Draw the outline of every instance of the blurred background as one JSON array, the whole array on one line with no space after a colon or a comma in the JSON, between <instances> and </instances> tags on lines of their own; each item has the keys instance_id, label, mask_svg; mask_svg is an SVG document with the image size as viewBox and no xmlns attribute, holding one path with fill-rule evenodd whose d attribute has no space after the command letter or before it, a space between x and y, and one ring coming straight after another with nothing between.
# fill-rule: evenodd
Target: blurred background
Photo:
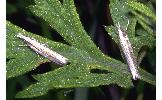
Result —
<instances>
[{"instance_id":1,"label":"blurred background","mask_svg":"<svg viewBox=\"0 0 162 100\"><path fill-rule=\"evenodd\" d=\"M156 87L142 81L134 81L135 87L128 89L122 88L116 85L102 86L97 87L93 88L83 88L61 89L56 89L49 91L46 95L39 97L24 100L156 100ZM109 9L109 0L74 0L76 8L83 26L92 39L104 54L108 55L118 60L122 60L119 49L115 43L111 38L105 31L104 26L113 25ZM34 4L34 0L7 0L6 11L6 16L7 20L18 26L26 30L31 32L56 41L63 42L63 39L55 30L51 29L49 25L42 19L32 14L28 8L28 6ZM55 68L52 66L57 66L50 63L45 63L40 65L37 69L26 74L18 77L7 80L7 84L6 88L7 92L7 100L17 100L15 96L17 92L22 90L26 87L35 82L35 81L32 77L33 74L44 73ZM156 75L156 47L151 49L147 49L147 53L142 62L140 66L143 66L143 68L152 74ZM150 2L155 9L156 7L156 0L140 0L143 2Z\"/></svg>"}]
</instances>

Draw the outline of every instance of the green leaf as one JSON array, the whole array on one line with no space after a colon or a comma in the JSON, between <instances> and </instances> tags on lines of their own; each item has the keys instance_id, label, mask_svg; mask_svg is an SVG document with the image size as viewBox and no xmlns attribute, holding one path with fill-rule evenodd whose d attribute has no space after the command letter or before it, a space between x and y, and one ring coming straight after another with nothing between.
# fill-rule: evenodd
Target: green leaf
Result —
<instances>
[{"instance_id":1,"label":"green leaf","mask_svg":"<svg viewBox=\"0 0 162 100\"><path fill-rule=\"evenodd\" d=\"M120 22L120 24L122 28L122 29L126 30L127 28L128 20L128 16L127 15L130 9L128 7L125 3L126 2L118 1L113 2L115 1L111 2L110 2L109 6L111 14L112 20L113 18L113 23L116 24L119 22Z\"/></svg>"},{"instance_id":2,"label":"green leaf","mask_svg":"<svg viewBox=\"0 0 162 100\"><path fill-rule=\"evenodd\" d=\"M44 95L49 91L47 90L51 89L51 86L49 84L45 83L42 83L38 82L40 83L33 84L28 87L28 89L26 89L26 91L19 92L16 96L18 98L30 98L37 97L43 95Z\"/></svg>"},{"instance_id":3,"label":"green leaf","mask_svg":"<svg viewBox=\"0 0 162 100\"><path fill-rule=\"evenodd\" d=\"M24 34L24 30L14 25L9 22L7 22L7 57L9 60L7 63L7 69L6 67L7 73L7 78L9 78L17 76L22 74L26 72L36 68L36 67L42 63L46 62L48 60L46 59L45 59L33 52L31 52L31 50L25 45L24 45L23 41L20 41L20 39L16 37L16 34L20 32L23 32Z\"/></svg>"},{"instance_id":4,"label":"green leaf","mask_svg":"<svg viewBox=\"0 0 162 100\"><path fill-rule=\"evenodd\" d=\"M40 81L39 82L39 83L34 84L29 87L23 91L18 93L17 96L18 97L32 97L44 95L42 93L48 92L47 91L46 89L59 88L65 88L82 87L95 87L100 85L115 84L121 84L121 86L125 87L126 84L133 84L131 83L127 83L129 82L127 81L132 82L128 80L130 80L130 76L128 79L127 77L123 78L122 74L121 76L113 73L104 74L86 73L78 69L83 69L84 65L79 66L75 65L70 65L72 66L65 66L65 68L61 68L54 71L52 71L48 73L34 76L35 79ZM44 87L48 86L47 87L47 88ZM44 88L46 88L45 89L41 89Z\"/></svg>"},{"instance_id":5,"label":"green leaf","mask_svg":"<svg viewBox=\"0 0 162 100\"><path fill-rule=\"evenodd\" d=\"M145 30L149 33L153 35L154 35L154 33L153 29L150 28L150 26L140 19L138 17L138 21Z\"/></svg>"},{"instance_id":6,"label":"green leaf","mask_svg":"<svg viewBox=\"0 0 162 100\"><path fill-rule=\"evenodd\" d=\"M65 41L69 43L68 45L62 43L56 42L50 40L26 31L14 25L7 21L7 59L10 59L7 63L7 78L15 77L23 74L34 69L39 65L46 62L50 62L48 59L39 55L27 46L25 42L17 37L17 33L21 33L26 36L36 40L47 47L69 59L70 64L58 68L50 71L46 73L40 74L33 76L37 81L36 83L31 85L24 90L18 93L17 96L19 98L30 98L43 95L47 93L51 89L56 88L61 88L84 87L94 87L102 85L116 84L122 87L129 88L133 86L132 77L128 69L127 65L121 62L103 54L96 46L87 34L82 26L75 8L73 0L63 0L63 4L58 0L35 0L36 5L29 7L33 13L42 18L65 39ZM154 76L145 71L141 69L140 73L142 74L142 80L155 85L155 81ZM127 28L127 26L123 20L123 24ZM112 28L113 33L117 32L113 30L116 28ZM116 22L121 21L120 17ZM130 27L130 30L133 30L134 27ZM127 21L127 17L122 17ZM132 32L132 38L134 33ZM117 40L116 37L113 39ZM123 14L121 13L116 15Z\"/></svg>"},{"instance_id":7,"label":"green leaf","mask_svg":"<svg viewBox=\"0 0 162 100\"><path fill-rule=\"evenodd\" d=\"M87 34L82 26L80 22L79 17L77 13L74 5L73 0L64 0L63 5L57 0L35 0L35 1L37 5L31 6L29 7L33 13L40 17L41 17L46 21L48 22L50 26L56 30L69 44L79 49L79 48L83 48L87 50L91 55L95 55L94 54L93 52L95 52L100 55L98 48L97 50L95 45L91 40L91 39ZM84 44L92 44L88 46ZM96 50L94 51L92 50Z\"/></svg>"},{"instance_id":8,"label":"green leaf","mask_svg":"<svg viewBox=\"0 0 162 100\"><path fill-rule=\"evenodd\" d=\"M22 74L34 69L39 65L42 63L47 62L49 62L48 59L46 59L30 49L25 43L25 42L20 39L16 36L19 33L21 33L25 35L26 36L36 39L38 42L41 41L40 43L47 45L48 47L54 51L55 51L62 55L66 57L68 55L70 57L67 57L72 63L72 61L75 62L81 60L79 59L89 60L87 61L92 62L94 61L90 58L88 53L84 51L80 50L79 50L76 48L68 46L68 45L56 42L54 42L50 40L43 38L37 35L35 35L20 28L14 25L9 22L7 22L7 41L8 39L7 46L7 58L10 59L7 64L8 65L7 70L7 78L14 77L18 75ZM21 67L16 67L19 66Z\"/></svg>"},{"instance_id":9,"label":"green leaf","mask_svg":"<svg viewBox=\"0 0 162 100\"><path fill-rule=\"evenodd\" d=\"M141 74L142 79L141 80L145 81L151 84L154 84L155 86L156 82L155 79L156 81L156 77L152 75L149 73L148 73L145 71L141 69L139 69L139 71Z\"/></svg>"},{"instance_id":10,"label":"green leaf","mask_svg":"<svg viewBox=\"0 0 162 100\"><path fill-rule=\"evenodd\" d=\"M152 29L148 28L150 27L145 27L149 25L146 25L151 23L145 21L147 20L142 17L141 19L141 15L138 15L138 17L130 15L129 14L130 12L134 12L131 8L130 10L128 5L126 1L125 3L124 0L122 1L115 1L117 2L111 1L110 4L110 9L112 17L114 24L119 23L122 27L127 33L133 48L133 50L138 61L141 62L143 57L144 57L145 51L144 52L139 54L139 53L142 48L142 47L146 46L150 48L154 47L155 45L155 36L154 38L153 34L148 34L148 31L144 31L147 30L151 31L150 33L153 33ZM118 35L117 28L111 25L112 26L106 26L105 28L108 33L119 47L120 47L119 39ZM140 80L143 80L152 84L155 84L155 78L154 76L150 76L150 74L145 74L147 73L143 72L145 70L139 69L142 77L144 77ZM140 25L141 23L144 28L145 29L137 28L136 27L136 23L140 21ZM145 7L141 9L143 9L146 7L144 6ZM128 9L124 9L127 8L128 8ZM129 25L128 23L129 20Z\"/></svg>"},{"instance_id":11,"label":"green leaf","mask_svg":"<svg viewBox=\"0 0 162 100\"><path fill-rule=\"evenodd\" d=\"M135 16L138 20L139 19L145 23L149 25L151 25L152 24L149 18L142 14L140 14L135 11L131 11Z\"/></svg>"},{"instance_id":12,"label":"green leaf","mask_svg":"<svg viewBox=\"0 0 162 100\"><path fill-rule=\"evenodd\" d=\"M155 39L153 35L152 34L148 34L148 32L149 30L149 33L153 33L152 29L140 19L134 16L133 17L127 14L133 11L130 9L126 9L128 4L124 2L120 1L117 2L111 2L109 6L110 6L111 9L110 9L113 21L115 24L119 22L124 30L127 31L129 37L132 44L133 49L134 47L134 52L137 57L138 55L138 53L143 46L153 47L155 43ZM106 29L108 33L116 43L120 46L119 40L118 37L117 29L113 26L109 26L104 28ZM137 21L143 26L146 31L147 29L147 32L146 32L142 29L140 29L136 31L136 25ZM136 36L137 33L140 36ZM129 20L129 25L128 23Z\"/></svg>"},{"instance_id":13,"label":"green leaf","mask_svg":"<svg viewBox=\"0 0 162 100\"><path fill-rule=\"evenodd\" d=\"M104 61L98 61L95 56L95 58L91 57L86 51L75 48L61 43L55 42L49 40L33 34L22 29L14 25L7 21L7 58L10 59L7 63L7 78L9 78L17 76L25 73L32 70L37 67L37 66L43 62L50 62L45 58L37 54L28 47L26 46L25 42L16 37L17 33L21 32L22 34L37 40L38 41L43 44L46 43L47 46L53 50L68 58L71 64L57 69L48 73L42 74L45 75L42 79L40 75L40 77L35 79L39 82L37 83L42 82L48 84L53 84L51 88L58 88L79 87L87 87L85 86L92 87L102 85L114 84L118 84L120 86L124 87L128 87L132 86L131 77L131 76L128 71L125 64L122 63L113 59L111 60L107 58L101 58L106 60ZM92 70L103 70L107 72L99 75L96 71L95 73L91 73ZM44 94L46 90L42 89L42 90L41 94L40 92L34 94L30 92L33 96L42 95ZM21 96L18 93L18 97L22 97L26 96L29 97L32 95L26 95L26 91ZM32 87L33 91L38 91L38 87ZM77 84L78 81L81 84ZM43 79L47 79L48 80L41 80ZM62 83L64 82L62 81L66 82L68 83ZM115 68L112 67L117 67Z\"/></svg>"},{"instance_id":14,"label":"green leaf","mask_svg":"<svg viewBox=\"0 0 162 100\"><path fill-rule=\"evenodd\" d=\"M137 11L142 13L151 18L155 21L156 20L156 16L152 10L147 6L139 2L133 1L128 1L127 4L129 6L133 9Z\"/></svg>"}]
</instances>

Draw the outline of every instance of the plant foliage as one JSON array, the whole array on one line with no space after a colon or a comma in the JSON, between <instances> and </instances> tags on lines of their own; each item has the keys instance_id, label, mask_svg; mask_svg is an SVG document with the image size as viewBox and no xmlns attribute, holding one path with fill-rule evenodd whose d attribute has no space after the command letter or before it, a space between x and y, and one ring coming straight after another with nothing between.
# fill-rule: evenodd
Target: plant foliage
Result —
<instances>
[{"instance_id":1,"label":"plant foliage","mask_svg":"<svg viewBox=\"0 0 162 100\"><path fill-rule=\"evenodd\" d=\"M36 53L27 46L26 46L25 42L17 37L18 32L24 35L34 39L41 43L43 45L45 45L54 51L64 56L69 59L70 64L69 64L46 73L41 74L33 75L33 78L38 81L31 85L22 91L17 94L17 97L22 98L29 98L43 95L47 93L50 89L57 88L87 87L95 87L101 85L117 84L122 87L129 88L133 85L132 81L132 77L128 69L127 65L121 62L103 54L99 49L93 42L84 29L79 19L73 0L63 0L62 4L59 0L35 0L36 5L33 5L29 7L32 12L37 16L42 18L54 29L60 34L69 45L58 42L55 42L50 40L26 31L20 27L16 26L9 22L7 22L7 57L9 60L7 63L7 79L21 75L33 70L41 64L41 63L50 62L48 59L41 56ZM146 34L148 33L144 29L136 30L134 29L139 18L136 14L133 18L129 18L131 22L128 27L128 32L132 43L135 48L134 50L137 56L141 47L144 45L151 47L153 46L154 38L151 34ZM135 8L143 4L136 2L130 3L128 2L122 4L130 10L124 9L119 9L122 5L118 2L111 1L110 7L112 16L114 23L118 22L122 23L124 29L126 28L128 17L124 15L130 11L134 11L134 9L140 11L140 9ZM152 75L140 68L141 80L145 81L155 86L155 76ZM118 45L118 40L115 27L111 26L106 28L109 33ZM150 11L146 14L145 12L141 12L150 17L154 20L154 15ZM135 38L135 33L138 32L139 36ZM104 73L98 73L96 70L103 72ZM145 10L147 6L143 5ZM147 42L146 38L147 39L152 42ZM142 19L140 20L146 24Z\"/></svg>"}]
</instances>

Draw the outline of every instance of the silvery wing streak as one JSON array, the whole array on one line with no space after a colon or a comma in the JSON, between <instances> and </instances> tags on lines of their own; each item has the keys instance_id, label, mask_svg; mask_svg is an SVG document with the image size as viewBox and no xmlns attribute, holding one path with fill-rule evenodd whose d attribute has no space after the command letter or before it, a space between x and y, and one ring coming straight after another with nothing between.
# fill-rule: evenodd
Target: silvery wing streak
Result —
<instances>
[{"instance_id":1,"label":"silvery wing streak","mask_svg":"<svg viewBox=\"0 0 162 100\"><path fill-rule=\"evenodd\" d=\"M53 51L47 47L46 47L42 44L36 41L36 40L29 37L22 35L24 34L18 33L17 36L19 38L23 40L25 41L23 42L27 42L26 43L32 50L41 55L45 57L51 61L56 63L60 65L64 65L68 63L68 59L54 51Z\"/></svg>"},{"instance_id":2,"label":"silvery wing streak","mask_svg":"<svg viewBox=\"0 0 162 100\"><path fill-rule=\"evenodd\" d=\"M129 40L127 33L121 28L119 22L117 25L116 23L117 30L118 28L118 33L120 45L122 50L121 50L123 53L125 58L130 70L134 80L140 79L141 78L139 73L138 70L137 59L136 61L135 56L133 52L133 49Z\"/></svg>"}]
</instances>

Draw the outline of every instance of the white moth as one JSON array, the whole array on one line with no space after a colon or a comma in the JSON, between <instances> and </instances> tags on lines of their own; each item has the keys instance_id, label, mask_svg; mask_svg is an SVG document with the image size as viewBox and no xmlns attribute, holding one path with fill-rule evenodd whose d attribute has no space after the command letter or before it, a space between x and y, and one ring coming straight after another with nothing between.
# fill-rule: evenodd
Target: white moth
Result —
<instances>
[{"instance_id":1,"label":"white moth","mask_svg":"<svg viewBox=\"0 0 162 100\"><path fill-rule=\"evenodd\" d=\"M124 56L128 65L134 80L140 79L141 78L137 68L138 68L137 61L135 58L135 55L134 55L132 47L127 34L120 26L119 22L117 25L116 23L116 26L118 30L119 39L121 48L124 54Z\"/></svg>"},{"instance_id":2,"label":"white moth","mask_svg":"<svg viewBox=\"0 0 162 100\"><path fill-rule=\"evenodd\" d=\"M38 42L34 39L32 39L29 37L25 36L20 33L19 34L18 32L17 37L25 41L28 46L37 53L45 57L51 61L56 63L60 65L64 65L68 63L68 59L57 53L46 47L42 44Z\"/></svg>"}]
</instances>

